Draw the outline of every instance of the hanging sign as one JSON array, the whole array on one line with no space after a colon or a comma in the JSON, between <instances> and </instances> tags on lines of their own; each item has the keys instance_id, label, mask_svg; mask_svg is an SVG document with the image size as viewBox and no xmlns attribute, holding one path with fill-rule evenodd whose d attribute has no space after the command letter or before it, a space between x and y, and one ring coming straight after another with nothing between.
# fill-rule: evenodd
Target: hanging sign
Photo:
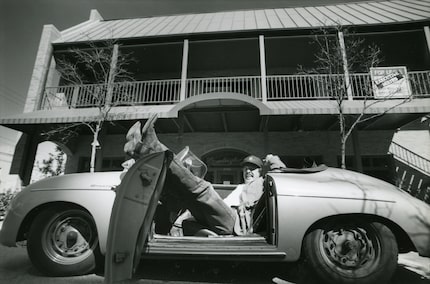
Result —
<instances>
[{"instance_id":1,"label":"hanging sign","mask_svg":"<svg viewBox=\"0 0 430 284\"><path fill-rule=\"evenodd\" d=\"M389 99L406 98L410 96L411 94L409 83L407 77L407 70L405 66L401 66L399 67L382 67L370 68L370 73L371 77L374 96L377 99Z\"/></svg>"}]
</instances>

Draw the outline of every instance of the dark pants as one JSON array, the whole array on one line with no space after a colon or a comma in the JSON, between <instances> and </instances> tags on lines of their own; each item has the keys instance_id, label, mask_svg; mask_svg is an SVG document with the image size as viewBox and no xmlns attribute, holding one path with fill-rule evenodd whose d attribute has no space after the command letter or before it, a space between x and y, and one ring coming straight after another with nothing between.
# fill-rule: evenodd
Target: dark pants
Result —
<instances>
[{"instance_id":1,"label":"dark pants","mask_svg":"<svg viewBox=\"0 0 430 284\"><path fill-rule=\"evenodd\" d=\"M163 209L158 212L159 216L166 213L168 211L170 215L178 213L180 209L188 209L199 224L216 233L221 235L232 234L236 218L234 212L230 207L226 205L222 199L210 183L192 174L188 169L184 167L180 161L173 159L169 167L161 201Z\"/></svg>"}]
</instances>

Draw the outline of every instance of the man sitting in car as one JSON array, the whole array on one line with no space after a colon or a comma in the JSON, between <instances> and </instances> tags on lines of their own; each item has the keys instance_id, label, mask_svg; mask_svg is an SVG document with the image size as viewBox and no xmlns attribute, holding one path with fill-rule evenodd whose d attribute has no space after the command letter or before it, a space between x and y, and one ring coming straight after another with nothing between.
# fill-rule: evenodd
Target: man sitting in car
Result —
<instances>
[{"instance_id":1,"label":"man sitting in car","mask_svg":"<svg viewBox=\"0 0 430 284\"><path fill-rule=\"evenodd\" d=\"M259 200L263 193L263 179L262 175L263 161L259 158L253 155L250 155L241 162L244 181L244 183L237 186L223 201L236 213L236 220L234 228L234 234L241 235L252 233L252 226L251 209ZM205 229L200 223L193 222L194 218L189 210L188 210L176 219L170 232L171 235L176 236L181 236L185 232L186 235L212 234L209 231L200 231Z\"/></svg>"},{"instance_id":2,"label":"man sitting in car","mask_svg":"<svg viewBox=\"0 0 430 284\"><path fill-rule=\"evenodd\" d=\"M223 201L211 184L203 179L196 176L188 169L183 164L180 160L175 157L169 165L168 176L167 180L176 186L170 186L169 191L178 198L183 206L190 212L185 217L193 216L198 224L219 235L246 234L248 230L243 224L243 218L238 217L241 212L250 207L262 194L262 185L261 170L263 163L258 157L250 156L247 165L251 160L253 167L247 168L245 174L245 184L239 187L236 192L233 192L231 197L227 197L227 202ZM140 122L136 122L129 130L126 137L127 141L124 147L124 151L135 159L147 154L169 150L166 146L159 141L155 133L154 124L157 118L155 114L148 119L142 129ZM266 163L271 167L285 167L277 156L268 155ZM174 223L179 227L179 222L186 218L182 218ZM238 210L232 210L230 205L237 206ZM246 187L246 178L250 181Z\"/></svg>"}]
</instances>

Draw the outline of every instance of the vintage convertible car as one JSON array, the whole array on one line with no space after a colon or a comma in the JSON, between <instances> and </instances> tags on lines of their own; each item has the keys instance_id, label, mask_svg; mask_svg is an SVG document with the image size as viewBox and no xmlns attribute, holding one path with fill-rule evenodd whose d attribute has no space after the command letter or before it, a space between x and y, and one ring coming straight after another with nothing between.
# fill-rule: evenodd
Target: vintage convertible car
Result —
<instances>
[{"instance_id":1,"label":"vintage convertible car","mask_svg":"<svg viewBox=\"0 0 430 284\"><path fill-rule=\"evenodd\" d=\"M156 233L154 221L156 217L167 169L171 154L166 152L148 155L136 162L120 182L120 172L87 173L67 175L45 179L28 186L13 201L4 221L0 236L1 244L15 247L17 243L26 240L29 257L36 268L48 275L73 275L89 273L105 259L105 282L113 282L130 278L141 257L206 259L211 258L246 261L268 261L293 262L302 259L321 278L328 283L383 283L389 280L397 265L397 254L401 252L416 251L423 256L430 257L430 207L392 185L377 179L355 172L322 166L309 169L283 169L267 173L265 180L265 193L257 205L259 209L254 211L255 229L253 234L245 236L217 236L213 234L175 237ZM215 186L224 197L233 186Z\"/></svg>"}]
</instances>

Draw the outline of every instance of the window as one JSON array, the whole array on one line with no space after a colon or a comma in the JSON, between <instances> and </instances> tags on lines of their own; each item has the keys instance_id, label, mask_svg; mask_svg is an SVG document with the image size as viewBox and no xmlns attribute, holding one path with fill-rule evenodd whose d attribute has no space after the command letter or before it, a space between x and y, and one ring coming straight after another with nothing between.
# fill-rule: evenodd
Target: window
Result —
<instances>
[{"instance_id":1,"label":"window","mask_svg":"<svg viewBox=\"0 0 430 284\"><path fill-rule=\"evenodd\" d=\"M235 150L231 150L228 149L224 150L217 150L206 155L201 159L208 166L208 172L205 178L208 182L219 184L239 184L243 182L242 173L242 169L240 164L243 159L248 154Z\"/></svg>"},{"instance_id":2,"label":"window","mask_svg":"<svg viewBox=\"0 0 430 284\"><path fill-rule=\"evenodd\" d=\"M103 158L101 171L122 171L124 168L120 165L125 161L125 157L105 157L107 158ZM90 157L82 157L79 159L78 166L78 172L89 172L90 170Z\"/></svg>"},{"instance_id":3,"label":"window","mask_svg":"<svg viewBox=\"0 0 430 284\"><path fill-rule=\"evenodd\" d=\"M366 156L362 156L361 158L363 170L363 173L386 181L392 183L393 181L393 161L391 155L370 155ZM346 156L346 169L357 170L357 166L354 161L354 156ZM340 168L341 162L341 158L339 155L338 160L338 165Z\"/></svg>"},{"instance_id":4,"label":"window","mask_svg":"<svg viewBox=\"0 0 430 284\"><path fill-rule=\"evenodd\" d=\"M322 156L316 155L312 156L280 156L280 157L283 163L284 162L287 167L292 168L307 168L311 167L315 165L319 165L323 163L323 159Z\"/></svg>"}]
</instances>

